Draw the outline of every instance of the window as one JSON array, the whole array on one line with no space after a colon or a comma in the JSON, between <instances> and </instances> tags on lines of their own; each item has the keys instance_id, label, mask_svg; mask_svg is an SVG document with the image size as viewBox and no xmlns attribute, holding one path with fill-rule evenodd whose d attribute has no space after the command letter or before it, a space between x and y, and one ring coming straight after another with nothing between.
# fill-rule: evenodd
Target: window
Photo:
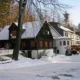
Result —
<instances>
[{"instance_id":1,"label":"window","mask_svg":"<svg viewBox=\"0 0 80 80\"><path fill-rule=\"evenodd\" d=\"M12 36L16 36L16 31L14 30L11 32Z\"/></svg>"},{"instance_id":2,"label":"window","mask_svg":"<svg viewBox=\"0 0 80 80\"><path fill-rule=\"evenodd\" d=\"M68 32L65 32L65 36L69 37L68 36Z\"/></svg>"},{"instance_id":3,"label":"window","mask_svg":"<svg viewBox=\"0 0 80 80\"><path fill-rule=\"evenodd\" d=\"M63 45L66 45L66 41L63 41Z\"/></svg>"},{"instance_id":4,"label":"window","mask_svg":"<svg viewBox=\"0 0 80 80\"><path fill-rule=\"evenodd\" d=\"M44 30L41 32L44 34L46 34L46 31Z\"/></svg>"},{"instance_id":5,"label":"window","mask_svg":"<svg viewBox=\"0 0 80 80\"><path fill-rule=\"evenodd\" d=\"M47 35L50 35L50 33L51 32L47 31Z\"/></svg>"},{"instance_id":6,"label":"window","mask_svg":"<svg viewBox=\"0 0 80 80\"><path fill-rule=\"evenodd\" d=\"M22 47L25 47L27 45L25 44L27 43L23 42L21 43Z\"/></svg>"},{"instance_id":7,"label":"window","mask_svg":"<svg viewBox=\"0 0 80 80\"><path fill-rule=\"evenodd\" d=\"M53 47L53 44L51 40L49 43L49 47Z\"/></svg>"},{"instance_id":8,"label":"window","mask_svg":"<svg viewBox=\"0 0 80 80\"><path fill-rule=\"evenodd\" d=\"M43 45L43 41L40 41L39 45L42 49Z\"/></svg>"},{"instance_id":9,"label":"window","mask_svg":"<svg viewBox=\"0 0 80 80\"><path fill-rule=\"evenodd\" d=\"M31 41L31 47L35 47L35 41Z\"/></svg>"},{"instance_id":10,"label":"window","mask_svg":"<svg viewBox=\"0 0 80 80\"><path fill-rule=\"evenodd\" d=\"M60 40L60 45L62 45L62 42Z\"/></svg>"},{"instance_id":11,"label":"window","mask_svg":"<svg viewBox=\"0 0 80 80\"><path fill-rule=\"evenodd\" d=\"M12 39L13 38L16 38L16 30L13 30L10 35Z\"/></svg>"},{"instance_id":12,"label":"window","mask_svg":"<svg viewBox=\"0 0 80 80\"><path fill-rule=\"evenodd\" d=\"M45 42L45 46L47 49L48 45L48 42L46 40Z\"/></svg>"},{"instance_id":13,"label":"window","mask_svg":"<svg viewBox=\"0 0 80 80\"><path fill-rule=\"evenodd\" d=\"M67 45L69 45L69 41L67 41Z\"/></svg>"}]
</instances>

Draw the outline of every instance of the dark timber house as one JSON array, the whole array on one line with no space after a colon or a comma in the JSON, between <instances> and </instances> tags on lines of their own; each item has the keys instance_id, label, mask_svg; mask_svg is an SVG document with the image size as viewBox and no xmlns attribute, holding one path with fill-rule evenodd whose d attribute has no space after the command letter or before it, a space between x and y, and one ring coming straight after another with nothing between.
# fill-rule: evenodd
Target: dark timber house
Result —
<instances>
[{"instance_id":1,"label":"dark timber house","mask_svg":"<svg viewBox=\"0 0 80 80\"><path fill-rule=\"evenodd\" d=\"M47 22L45 21L43 25L42 25L37 21L33 22L30 22L23 24L21 34L21 45L20 49L23 50L27 50L28 56L29 57L34 58L38 58L42 56L43 55L45 54L43 53L47 54L43 51L48 50L53 50L53 38L49 27ZM18 28L16 23L12 23L12 24L9 28L9 39L13 48L14 45L16 36L16 32Z\"/></svg>"}]
</instances>

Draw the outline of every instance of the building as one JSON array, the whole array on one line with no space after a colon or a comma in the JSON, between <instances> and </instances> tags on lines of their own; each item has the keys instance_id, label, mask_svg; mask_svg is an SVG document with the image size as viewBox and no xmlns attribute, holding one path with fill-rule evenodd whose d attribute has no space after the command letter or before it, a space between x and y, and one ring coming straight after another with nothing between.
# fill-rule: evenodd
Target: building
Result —
<instances>
[{"instance_id":1,"label":"building","mask_svg":"<svg viewBox=\"0 0 80 80\"><path fill-rule=\"evenodd\" d=\"M21 44L20 49L22 50L26 50L27 52L28 57L33 58L39 58L44 55L51 56L53 55L53 39L52 34L48 25L46 21L42 24L38 21L33 21L35 22L30 22L23 24L21 34ZM17 25L19 24L16 23L12 23L11 26L8 26L3 29L0 34L2 35L0 36L4 38L0 38L2 39L0 42L1 44L0 45L4 46L4 44L6 48L14 48L15 47L14 43L15 44L16 35L18 27ZM52 53L51 54L48 52L52 51ZM1 36L4 35L5 34L5 36ZM4 40L5 37L5 42Z\"/></svg>"},{"instance_id":2,"label":"building","mask_svg":"<svg viewBox=\"0 0 80 80\"><path fill-rule=\"evenodd\" d=\"M56 22L49 22L50 26L52 26L52 30L53 34L52 34L54 39L53 43L56 43L52 46L54 46L54 49L55 53L60 54L65 54L66 50L71 47L71 43L72 37L70 36L73 31L72 31L69 29L62 26L60 26L60 24ZM55 33L55 34L54 35L54 33Z\"/></svg>"}]
</instances>

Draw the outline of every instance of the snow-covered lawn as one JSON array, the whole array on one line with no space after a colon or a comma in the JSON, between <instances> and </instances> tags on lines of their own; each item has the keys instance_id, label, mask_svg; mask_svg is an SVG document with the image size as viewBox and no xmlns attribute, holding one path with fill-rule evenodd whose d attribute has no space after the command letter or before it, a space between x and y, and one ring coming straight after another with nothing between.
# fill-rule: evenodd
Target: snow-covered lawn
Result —
<instances>
[{"instance_id":1,"label":"snow-covered lawn","mask_svg":"<svg viewBox=\"0 0 80 80\"><path fill-rule=\"evenodd\" d=\"M66 55L57 55L53 57L50 57L44 56L40 59L32 59L24 57L20 55L19 56L19 60L17 61L11 60L9 57L10 62L8 63L4 63L3 65L0 61L0 80L80 80L80 55L64 56Z\"/></svg>"}]
</instances>

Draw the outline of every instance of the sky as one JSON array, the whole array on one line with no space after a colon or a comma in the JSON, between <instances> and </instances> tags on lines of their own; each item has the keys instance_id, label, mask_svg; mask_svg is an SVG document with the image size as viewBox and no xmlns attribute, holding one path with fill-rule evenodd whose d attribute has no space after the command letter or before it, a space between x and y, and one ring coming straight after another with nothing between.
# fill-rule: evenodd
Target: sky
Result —
<instances>
[{"instance_id":1,"label":"sky","mask_svg":"<svg viewBox=\"0 0 80 80\"><path fill-rule=\"evenodd\" d=\"M69 5L71 8L69 8L67 12L69 13L69 15L70 19L69 19L72 24L77 25L80 23L80 0L59 0L57 1L63 4Z\"/></svg>"},{"instance_id":2,"label":"sky","mask_svg":"<svg viewBox=\"0 0 80 80\"><path fill-rule=\"evenodd\" d=\"M80 23L80 0L58 0L59 2L70 6L72 8L68 9L68 13L71 15L69 15L70 17L70 22L72 22L72 24L77 25Z\"/></svg>"}]
</instances>

